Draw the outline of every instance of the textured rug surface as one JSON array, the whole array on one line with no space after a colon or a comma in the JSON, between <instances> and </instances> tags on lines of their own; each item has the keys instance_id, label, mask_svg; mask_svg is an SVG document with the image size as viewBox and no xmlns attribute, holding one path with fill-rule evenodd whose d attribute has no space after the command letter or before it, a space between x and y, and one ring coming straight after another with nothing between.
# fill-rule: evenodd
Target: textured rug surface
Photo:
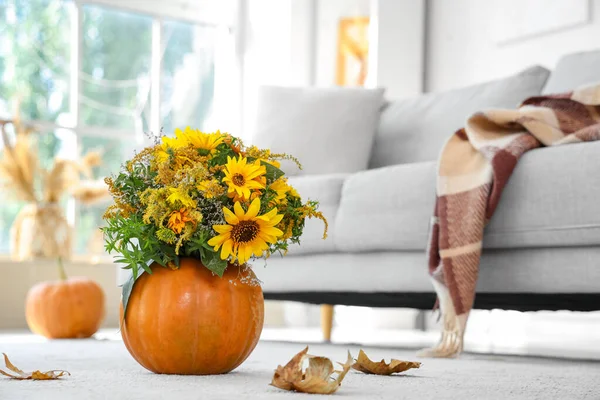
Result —
<instances>
[{"instance_id":1,"label":"textured rug surface","mask_svg":"<svg viewBox=\"0 0 600 400\"><path fill-rule=\"evenodd\" d=\"M315 398L315 396L284 392L269 385L274 370L278 364L284 364L303 347L299 344L261 341L253 354L239 369L227 375L204 377L156 375L145 370L134 361L119 340L65 340L36 343L0 342L0 352L7 353L15 365L24 370L66 369L73 375L58 381L14 381L0 376L0 400L129 399L211 399L266 399ZM370 376L351 371L335 395L347 399L547 399L600 399L600 363L538 358L463 354L459 359L421 359L422 367L403 374L389 377ZM311 345L310 354L326 356L335 361L344 361L348 349L355 357L358 353L358 346ZM417 360L414 351L382 348L364 348L373 359L390 358Z\"/></svg>"}]
</instances>

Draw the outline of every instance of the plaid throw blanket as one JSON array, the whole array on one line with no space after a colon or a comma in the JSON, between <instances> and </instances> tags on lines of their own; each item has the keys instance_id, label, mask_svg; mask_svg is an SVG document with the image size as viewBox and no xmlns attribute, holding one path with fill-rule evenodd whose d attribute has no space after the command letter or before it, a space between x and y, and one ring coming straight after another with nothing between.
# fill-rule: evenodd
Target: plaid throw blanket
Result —
<instances>
[{"instance_id":1,"label":"plaid throw blanket","mask_svg":"<svg viewBox=\"0 0 600 400\"><path fill-rule=\"evenodd\" d=\"M428 249L429 271L437 294L444 325L441 341L433 348L422 351L421 355L433 357L450 357L458 355L462 351L464 333L469 313L473 305L480 260L484 227L493 215L504 187L519 159L526 151L542 146L551 146L600 140L600 84L562 94L529 98L516 110L489 110L475 114L468 119L465 127L457 131L446 143L439 160L437 184L437 196Z\"/></svg>"}]
</instances>

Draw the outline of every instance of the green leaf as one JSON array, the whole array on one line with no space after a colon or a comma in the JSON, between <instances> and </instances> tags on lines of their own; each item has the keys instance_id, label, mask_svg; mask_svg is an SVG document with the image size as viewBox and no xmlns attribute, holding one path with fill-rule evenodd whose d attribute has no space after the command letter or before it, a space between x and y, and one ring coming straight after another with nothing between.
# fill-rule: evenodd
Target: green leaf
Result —
<instances>
[{"instance_id":1,"label":"green leaf","mask_svg":"<svg viewBox=\"0 0 600 400\"><path fill-rule=\"evenodd\" d=\"M140 274L144 272L144 271L148 273L148 274L152 274L152 270L151 270L150 266L153 262L154 261L150 260L146 263L141 263L142 265L143 270L142 271Z\"/></svg>"},{"instance_id":2,"label":"green leaf","mask_svg":"<svg viewBox=\"0 0 600 400\"><path fill-rule=\"evenodd\" d=\"M146 270L145 266L149 268L153 261L149 260L146 264L142 271L136 277L132 274L126 282L122 286L122 292L123 314L123 322L124 322L128 307L130 297L135 283L144 272Z\"/></svg>"},{"instance_id":3,"label":"green leaf","mask_svg":"<svg viewBox=\"0 0 600 400\"><path fill-rule=\"evenodd\" d=\"M201 251L201 260L205 267L220 277L222 277L227 267L227 261L220 258L219 254L212 251Z\"/></svg>"},{"instance_id":4,"label":"green leaf","mask_svg":"<svg viewBox=\"0 0 600 400\"><path fill-rule=\"evenodd\" d=\"M221 165L225 165L227 162L227 158L228 156L233 158L237 157L237 156L234 151L229 148L229 147L225 145L215 156L211 158L209 162L209 166Z\"/></svg>"},{"instance_id":5,"label":"green leaf","mask_svg":"<svg viewBox=\"0 0 600 400\"><path fill-rule=\"evenodd\" d=\"M274 166L273 165L261 160L261 164L266 167L266 175L268 180L274 181L284 175L284 172L280 169Z\"/></svg>"},{"instance_id":6,"label":"green leaf","mask_svg":"<svg viewBox=\"0 0 600 400\"><path fill-rule=\"evenodd\" d=\"M175 252L175 247L164 243L160 243L160 250L164 255L164 262L163 266L165 266L167 262L173 260L177 255Z\"/></svg>"},{"instance_id":7,"label":"green leaf","mask_svg":"<svg viewBox=\"0 0 600 400\"><path fill-rule=\"evenodd\" d=\"M198 242L194 241L190 241L182 248L184 248L185 254L189 256L195 253L196 252L200 252L202 248L202 244Z\"/></svg>"},{"instance_id":8,"label":"green leaf","mask_svg":"<svg viewBox=\"0 0 600 400\"><path fill-rule=\"evenodd\" d=\"M265 166L266 172L266 177L268 182L270 183L285 175L285 173L280 169L262 160L261 161L261 165ZM248 157L248 159L251 163L257 159L253 157Z\"/></svg>"}]
</instances>

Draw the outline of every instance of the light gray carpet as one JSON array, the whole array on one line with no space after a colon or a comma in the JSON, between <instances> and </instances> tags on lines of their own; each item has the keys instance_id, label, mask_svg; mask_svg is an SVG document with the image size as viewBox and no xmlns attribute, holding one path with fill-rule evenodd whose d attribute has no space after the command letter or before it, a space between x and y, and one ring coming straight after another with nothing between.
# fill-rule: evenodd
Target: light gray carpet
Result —
<instances>
[{"instance_id":1,"label":"light gray carpet","mask_svg":"<svg viewBox=\"0 0 600 400\"><path fill-rule=\"evenodd\" d=\"M270 342L261 342L251 357L239 368L228 375L205 377L155 375L142 368L129 355L122 342L105 340L66 340L41 343L0 343L0 352L6 352L17 367L24 369L68 369L73 375L59 381L14 381L0 376L0 400L129 399L180 399L233 399L237 400L299 398L309 395L284 392L269 385L275 367L288 361L302 346L298 344ZM536 358L467 355L455 360L436 360L424 359L421 369L390 377L368 376L351 370L336 395L349 399L461 399L600 399L600 363ZM329 357L336 361L344 361L347 347L328 345L312 345L309 353ZM415 359L414 351L378 348L366 348L367 353L374 358L389 357L411 360ZM353 355L357 355L358 347L349 346Z\"/></svg>"}]
</instances>

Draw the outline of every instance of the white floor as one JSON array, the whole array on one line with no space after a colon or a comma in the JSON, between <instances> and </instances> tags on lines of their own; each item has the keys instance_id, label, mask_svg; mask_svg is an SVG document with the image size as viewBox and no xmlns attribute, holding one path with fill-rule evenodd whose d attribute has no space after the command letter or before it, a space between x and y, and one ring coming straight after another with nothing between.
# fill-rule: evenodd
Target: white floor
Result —
<instances>
[{"instance_id":1,"label":"white floor","mask_svg":"<svg viewBox=\"0 0 600 400\"><path fill-rule=\"evenodd\" d=\"M0 400L35 400L108 399L112 400L195 399L237 399L277 399L300 398L305 395L282 391L269 385L274 369L279 364L284 364L306 344L262 340L255 351L241 367L227 375L202 377L155 375L145 370L134 361L120 340L101 340L119 338L112 333L101 332L99 339L46 341L30 335L17 334L3 335L0 339L0 352L8 353L15 365L23 369L68 369L72 375L58 381L16 381L0 376ZM543 358L465 354L458 359L448 360L422 359L422 368L390 377L370 376L351 371L347 376L336 396L349 399L462 399L600 399L600 363ZM415 360L415 352L394 347L375 347L335 344L315 344L310 347L311 354L329 357L334 361L344 361L348 349L355 356L362 347L373 359L392 358Z\"/></svg>"},{"instance_id":2,"label":"white floor","mask_svg":"<svg viewBox=\"0 0 600 400\"><path fill-rule=\"evenodd\" d=\"M600 360L600 312L539 311L526 313L513 311L495 310L488 311L474 310L470 315L464 347L470 352L500 354L528 355ZM437 321L437 313L428 312L425 320L430 332L412 331L417 311L405 309L376 309L360 307L336 306L333 343L362 343L371 345L410 348L419 348L432 345L438 340L440 325ZM267 307L269 326L263 334L263 338L272 340L303 341L320 342L321 336L318 326L320 319L320 307L316 306L286 302L279 304L271 304Z\"/></svg>"},{"instance_id":3,"label":"white floor","mask_svg":"<svg viewBox=\"0 0 600 400\"><path fill-rule=\"evenodd\" d=\"M470 353L487 354L534 356L589 360L600 360L600 326L595 332L581 331L581 335L565 335L555 331L543 332L535 336L518 334L520 332L496 332L490 335L489 332L471 332L467 334L465 342L465 350ZM335 332L332 339L333 344L360 344L381 347L390 347L408 349L419 349L434 345L439 340L439 333L435 331L424 332L412 330L381 330L374 332L369 330L359 331L351 331L343 330ZM301 343L321 343L321 331L317 328L303 328L299 329L281 328L266 328L261 337L266 340L294 342Z\"/></svg>"},{"instance_id":4,"label":"white floor","mask_svg":"<svg viewBox=\"0 0 600 400\"><path fill-rule=\"evenodd\" d=\"M551 325L548 330L523 331L513 326L504 326L493 329L473 329L467 333L465 343L466 352L478 354L487 354L532 356L587 360L600 360L600 327L584 329L580 326L569 326L558 329L556 325ZM389 347L410 350L415 350L434 345L440 337L438 331L426 331L391 329L382 329L338 328L333 331L332 343L340 345L361 345L377 347ZM322 344L322 335L319 328L289 328L265 327L260 340L308 344ZM0 345L15 343L45 343L45 339L23 330L0 331ZM104 340L120 340L120 332L116 329L103 329L96 334L96 338Z\"/></svg>"}]
</instances>

